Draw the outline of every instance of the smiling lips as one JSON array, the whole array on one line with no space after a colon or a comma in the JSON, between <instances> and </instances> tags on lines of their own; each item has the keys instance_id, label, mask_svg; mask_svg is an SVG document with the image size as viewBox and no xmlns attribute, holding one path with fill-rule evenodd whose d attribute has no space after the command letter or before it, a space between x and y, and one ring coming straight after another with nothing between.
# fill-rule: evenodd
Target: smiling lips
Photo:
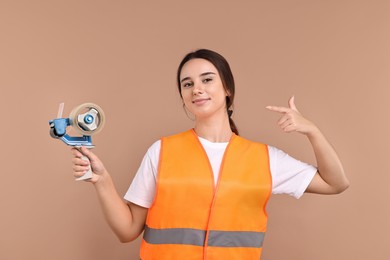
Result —
<instances>
[{"instance_id":1,"label":"smiling lips","mask_svg":"<svg viewBox=\"0 0 390 260\"><path fill-rule=\"evenodd\" d=\"M192 101L192 103L197 105L201 105L205 103L209 100L211 100L211 98L198 98L200 99L196 99Z\"/></svg>"}]
</instances>

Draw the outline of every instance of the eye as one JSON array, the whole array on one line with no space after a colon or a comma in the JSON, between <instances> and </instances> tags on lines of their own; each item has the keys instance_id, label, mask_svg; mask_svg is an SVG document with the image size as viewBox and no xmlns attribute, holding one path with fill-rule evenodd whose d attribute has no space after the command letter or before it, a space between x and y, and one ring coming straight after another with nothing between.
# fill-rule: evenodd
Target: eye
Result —
<instances>
[{"instance_id":1,"label":"eye","mask_svg":"<svg viewBox=\"0 0 390 260\"><path fill-rule=\"evenodd\" d=\"M213 80L212 78L205 78L204 80L203 78L203 83L207 83Z\"/></svg>"},{"instance_id":2,"label":"eye","mask_svg":"<svg viewBox=\"0 0 390 260\"><path fill-rule=\"evenodd\" d=\"M182 85L183 88L188 88L192 86L194 84L191 82L184 82Z\"/></svg>"}]
</instances>

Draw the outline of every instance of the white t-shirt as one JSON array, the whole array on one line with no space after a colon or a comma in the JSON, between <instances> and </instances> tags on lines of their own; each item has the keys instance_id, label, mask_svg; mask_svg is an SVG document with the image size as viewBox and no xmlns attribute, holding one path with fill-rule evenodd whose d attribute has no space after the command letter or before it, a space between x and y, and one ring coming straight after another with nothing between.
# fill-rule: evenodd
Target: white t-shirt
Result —
<instances>
[{"instance_id":1,"label":"white t-shirt","mask_svg":"<svg viewBox=\"0 0 390 260\"><path fill-rule=\"evenodd\" d=\"M304 193L317 171L316 167L300 161L290 156L281 150L271 146L268 146L270 165L270 169L272 177L272 194L287 194L298 199ZM140 166L127 192L124 197L126 200L143 207L150 208L154 200L158 170L159 156L162 141L158 140L148 150L144 157ZM198 137L207 154L213 170L215 183L217 183L219 171L223 156L228 143L214 143L200 137Z\"/></svg>"}]
</instances>

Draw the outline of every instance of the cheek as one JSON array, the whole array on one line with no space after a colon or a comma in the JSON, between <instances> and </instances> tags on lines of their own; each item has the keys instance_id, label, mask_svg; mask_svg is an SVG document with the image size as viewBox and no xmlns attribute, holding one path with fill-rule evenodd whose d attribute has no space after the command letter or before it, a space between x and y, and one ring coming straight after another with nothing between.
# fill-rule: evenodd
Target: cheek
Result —
<instances>
[{"instance_id":1,"label":"cheek","mask_svg":"<svg viewBox=\"0 0 390 260\"><path fill-rule=\"evenodd\" d=\"M186 104L191 103L192 97L191 93L188 92L190 91L182 91L181 94L182 101Z\"/></svg>"},{"instance_id":2,"label":"cheek","mask_svg":"<svg viewBox=\"0 0 390 260\"><path fill-rule=\"evenodd\" d=\"M226 99L227 94L223 87L221 86L219 86L215 88L210 92L214 97L214 98L219 100L217 101L225 101Z\"/></svg>"}]
</instances>

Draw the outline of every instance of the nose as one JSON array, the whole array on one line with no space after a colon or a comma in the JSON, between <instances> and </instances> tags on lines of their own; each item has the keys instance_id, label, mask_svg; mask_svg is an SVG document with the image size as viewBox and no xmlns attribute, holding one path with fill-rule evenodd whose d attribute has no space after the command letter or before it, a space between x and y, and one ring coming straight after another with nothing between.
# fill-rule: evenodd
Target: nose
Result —
<instances>
[{"instance_id":1,"label":"nose","mask_svg":"<svg viewBox=\"0 0 390 260\"><path fill-rule=\"evenodd\" d=\"M193 95L198 95L204 93L204 88L201 82L198 82L194 84L193 91Z\"/></svg>"}]
</instances>

